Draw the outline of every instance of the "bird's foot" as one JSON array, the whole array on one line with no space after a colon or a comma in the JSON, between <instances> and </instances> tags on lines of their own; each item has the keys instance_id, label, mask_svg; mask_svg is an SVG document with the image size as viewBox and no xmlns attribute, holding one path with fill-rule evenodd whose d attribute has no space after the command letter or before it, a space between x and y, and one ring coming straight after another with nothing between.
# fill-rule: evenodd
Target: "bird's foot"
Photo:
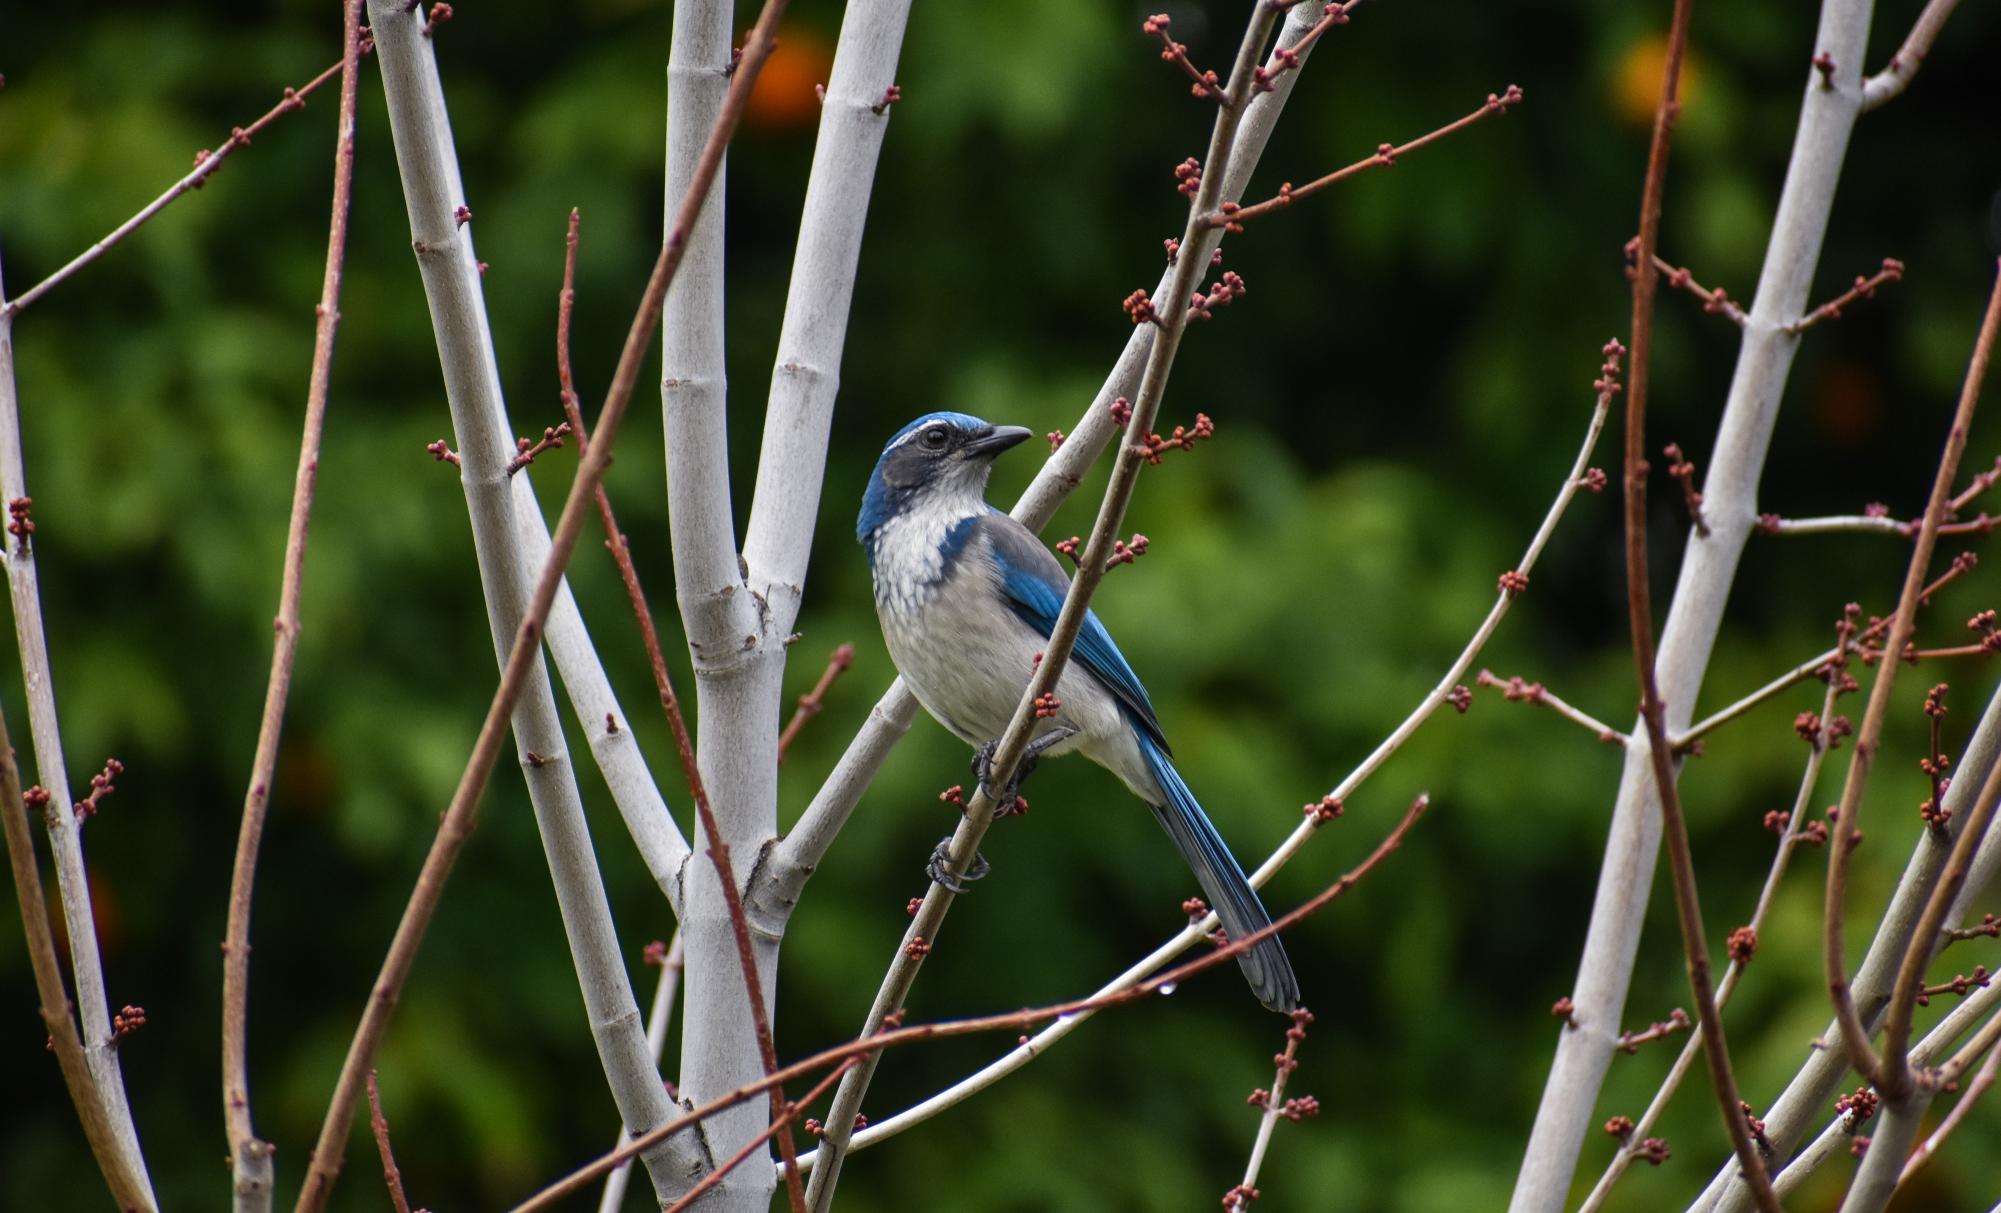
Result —
<instances>
[{"instance_id":1,"label":"bird's foot","mask_svg":"<svg viewBox=\"0 0 2001 1213\"><path fill-rule=\"evenodd\" d=\"M1051 748L1073 737L1079 731L1075 725L1060 723L1030 740L1006 787L997 789L993 780L993 760L1000 744L998 739L988 741L975 751L971 768L980 788L987 793L995 806L993 816L997 819L1015 813L1020 786L1035 769L1041 756Z\"/></svg>"},{"instance_id":2,"label":"bird's foot","mask_svg":"<svg viewBox=\"0 0 2001 1213\"><path fill-rule=\"evenodd\" d=\"M952 871L950 854L952 835L946 835L931 854L926 865L927 876L934 882L957 894L967 893L969 883L983 878L990 872L990 863L976 851L967 871L962 874Z\"/></svg>"}]
</instances>

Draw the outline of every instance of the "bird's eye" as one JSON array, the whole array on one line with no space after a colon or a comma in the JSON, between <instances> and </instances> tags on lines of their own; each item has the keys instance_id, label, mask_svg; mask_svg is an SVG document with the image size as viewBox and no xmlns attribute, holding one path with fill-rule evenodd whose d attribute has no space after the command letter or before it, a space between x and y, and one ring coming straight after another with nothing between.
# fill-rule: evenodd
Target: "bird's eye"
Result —
<instances>
[{"instance_id":1,"label":"bird's eye","mask_svg":"<svg viewBox=\"0 0 2001 1213\"><path fill-rule=\"evenodd\" d=\"M943 427L926 430L922 436L921 440L926 449L941 450L947 445L948 437Z\"/></svg>"}]
</instances>

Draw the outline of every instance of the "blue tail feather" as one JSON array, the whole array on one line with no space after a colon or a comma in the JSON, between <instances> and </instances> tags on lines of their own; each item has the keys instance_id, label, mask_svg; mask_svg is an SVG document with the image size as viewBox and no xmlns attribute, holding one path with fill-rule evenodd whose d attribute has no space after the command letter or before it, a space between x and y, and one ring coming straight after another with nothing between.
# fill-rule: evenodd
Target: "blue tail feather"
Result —
<instances>
[{"instance_id":1,"label":"blue tail feather","mask_svg":"<svg viewBox=\"0 0 2001 1213\"><path fill-rule=\"evenodd\" d=\"M1192 871L1229 937L1236 940L1267 926L1272 921L1235 858L1166 754L1145 729L1135 727L1132 732L1166 802L1150 806ZM1295 1009L1300 1001L1297 980L1279 937L1274 933L1237 959L1254 993L1267 1008L1284 1013Z\"/></svg>"}]
</instances>

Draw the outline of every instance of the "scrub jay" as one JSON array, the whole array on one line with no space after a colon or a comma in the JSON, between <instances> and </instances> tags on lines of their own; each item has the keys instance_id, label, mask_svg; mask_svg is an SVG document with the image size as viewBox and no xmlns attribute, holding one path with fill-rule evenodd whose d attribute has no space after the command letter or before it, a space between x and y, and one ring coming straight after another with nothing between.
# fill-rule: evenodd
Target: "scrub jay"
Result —
<instances>
[{"instance_id":1,"label":"scrub jay","mask_svg":"<svg viewBox=\"0 0 2001 1213\"><path fill-rule=\"evenodd\" d=\"M878 460L863 500L856 531L870 562L877 608L889 653L919 702L947 729L981 750L973 768L986 784L993 744L1005 730L1054 627L1069 581L1055 556L1022 524L987 504L983 496L994 458L1031 435L1022 426L995 426L964 413L936 412L918 418L893 435ZM1056 689L1060 710L1037 724L1021 773L1039 757L1077 751L1111 771L1150 807L1187 863L1230 937L1238 939L1269 924L1270 918L1229 849L1171 763L1170 752L1145 690L1095 614L1089 612ZM1298 984L1280 940L1274 934L1238 959L1254 995L1268 1008L1286 1013L1298 1006ZM933 878L958 888L934 855ZM1011 790L996 802L1012 806Z\"/></svg>"}]
</instances>

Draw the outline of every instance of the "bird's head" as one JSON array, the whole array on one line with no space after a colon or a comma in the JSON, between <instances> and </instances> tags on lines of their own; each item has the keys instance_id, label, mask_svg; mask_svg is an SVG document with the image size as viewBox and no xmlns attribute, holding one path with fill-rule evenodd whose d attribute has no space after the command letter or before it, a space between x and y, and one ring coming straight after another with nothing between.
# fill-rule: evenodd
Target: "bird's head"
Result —
<instances>
[{"instance_id":1,"label":"bird's head","mask_svg":"<svg viewBox=\"0 0 2001 1213\"><path fill-rule=\"evenodd\" d=\"M879 458L865 494L857 528L858 537L865 540L884 523L912 509L944 509L971 514L984 507L984 491L994 458L1032 435L1028 429L1017 426L998 426L961 412L933 412L908 423L889 440Z\"/></svg>"}]
</instances>

